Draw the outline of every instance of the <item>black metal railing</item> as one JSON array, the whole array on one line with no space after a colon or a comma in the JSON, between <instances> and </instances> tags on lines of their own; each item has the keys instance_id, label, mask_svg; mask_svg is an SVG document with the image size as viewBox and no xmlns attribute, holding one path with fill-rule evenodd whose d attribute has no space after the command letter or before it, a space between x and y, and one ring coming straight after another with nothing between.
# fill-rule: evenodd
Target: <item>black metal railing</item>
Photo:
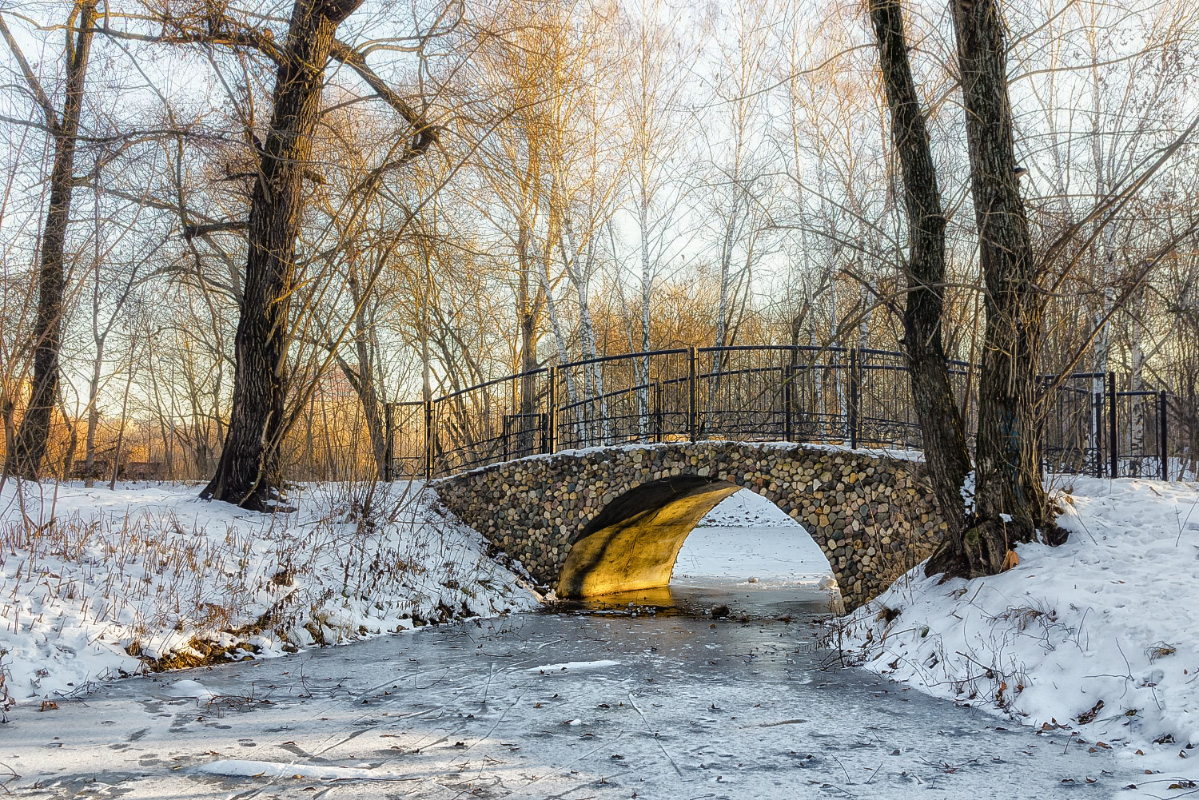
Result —
<instances>
[{"instance_id":1,"label":"black metal railing","mask_svg":"<svg viewBox=\"0 0 1199 800\"><path fill-rule=\"evenodd\" d=\"M712 440L817 442L858 448L921 449L921 435L903 353L882 350L800 346L737 346L675 349L610 356L552 366L489 381L425 402L392 403L386 407L388 459L384 479L446 476L503 461L564 450L635 443ZM1193 461L1186 444L1190 437L1170 438L1171 396L1164 390L1121 391L1115 373L1043 376L1039 421L1043 470L1047 473L1073 473L1101 476L1184 477ZM955 360L949 364L953 387L968 430L976 429L978 367Z\"/></svg>"}]
</instances>

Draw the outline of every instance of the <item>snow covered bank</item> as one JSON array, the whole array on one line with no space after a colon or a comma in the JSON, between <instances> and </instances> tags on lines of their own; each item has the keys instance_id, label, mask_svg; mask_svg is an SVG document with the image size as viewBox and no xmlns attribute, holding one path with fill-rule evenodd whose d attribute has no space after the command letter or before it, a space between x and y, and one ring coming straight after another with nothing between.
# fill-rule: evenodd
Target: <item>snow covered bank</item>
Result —
<instances>
[{"instance_id":1,"label":"snow covered bank","mask_svg":"<svg viewBox=\"0 0 1199 800\"><path fill-rule=\"evenodd\" d=\"M488 559L479 534L439 514L417 484L369 485L308 485L293 492L294 513L258 514L197 498L199 486L127 484L116 490L9 481L0 494L0 706L85 692L91 682L139 671L144 664L136 655L185 666L209 656L275 655L320 643L341 643L376 634L406 630L430 622L532 608L537 602L512 573Z\"/></svg>"},{"instance_id":2,"label":"snow covered bank","mask_svg":"<svg viewBox=\"0 0 1199 800\"><path fill-rule=\"evenodd\" d=\"M748 489L742 489L722 501L697 524L699 528L713 527L722 528L782 528L803 530L801 525L766 498Z\"/></svg>"},{"instance_id":3,"label":"snow covered bank","mask_svg":"<svg viewBox=\"0 0 1199 800\"><path fill-rule=\"evenodd\" d=\"M1199 779L1199 739L1199 485L1134 479L1104 480L1077 477L1059 498L1061 524L1071 532L1068 543L1056 549L1036 544L1019 546L1020 565L1004 574L974 581L953 580L939 585L917 568L873 602L855 612L838 632L847 651L867 668L940 697L995 710L1039 729L1071 728L1088 747L1124 746L1123 754L1164 775L1147 775L1142 789L1166 790L1179 780Z\"/></svg>"}]
</instances>

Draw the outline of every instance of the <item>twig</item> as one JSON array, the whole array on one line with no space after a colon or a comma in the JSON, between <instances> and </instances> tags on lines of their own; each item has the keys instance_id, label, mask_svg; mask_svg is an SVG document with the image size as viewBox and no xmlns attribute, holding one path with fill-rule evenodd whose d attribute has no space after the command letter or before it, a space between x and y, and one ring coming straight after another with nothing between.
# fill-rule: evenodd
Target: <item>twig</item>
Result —
<instances>
[{"instance_id":1,"label":"twig","mask_svg":"<svg viewBox=\"0 0 1199 800\"><path fill-rule=\"evenodd\" d=\"M684 777L684 774L675 761L666 750L657 736L649 724L647 719L642 711L637 705L631 692L628 695L631 705L641 717L646 727L647 731L654 735L654 740L663 754L671 764L680 778Z\"/></svg>"}]
</instances>

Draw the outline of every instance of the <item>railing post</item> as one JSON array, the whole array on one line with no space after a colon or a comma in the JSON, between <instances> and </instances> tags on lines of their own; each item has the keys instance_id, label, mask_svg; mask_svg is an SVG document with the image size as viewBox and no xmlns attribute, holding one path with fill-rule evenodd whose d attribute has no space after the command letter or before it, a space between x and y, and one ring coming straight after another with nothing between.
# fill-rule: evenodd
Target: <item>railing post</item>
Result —
<instances>
[{"instance_id":1,"label":"railing post","mask_svg":"<svg viewBox=\"0 0 1199 800\"><path fill-rule=\"evenodd\" d=\"M1045 430L1046 414L1040 414L1037 418L1036 442L1039 455L1038 462L1039 476L1043 482L1049 468ZM1038 379L1038 398L1043 397L1044 387L1052 378L1047 377ZM923 450L923 433L921 443Z\"/></svg>"},{"instance_id":2,"label":"railing post","mask_svg":"<svg viewBox=\"0 0 1199 800\"><path fill-rule=\"evenodd\" d=\"M384 411L385 439L385 448L383 470L383 480L390 483L393 479L394 445L393 410L393 404L385 402L383 407Z\"/></svg>"},{"instance_id":3,"label":"railing post","mask_svg":"<svg viewBox=\"0 0 1199 800\"><path fill-rule=\"evenodd\" d=\"M662 388L659 382L655 381L653 385L653 408L652 412L653 426L653 436L655 442L661 442L662 438L662 425L663 421L662 402Z\"/></svg>"},{"instance_id":4,"label":"railing post","mask_svg":"<svg viewBox=\"0 0 1199 800\"><path fill-rule=\"evenodd\" d=\"M1168 439L1168 400L1166 391L1162 389L1159 393L1159 405L1158 409L1159 423L1159 444L1160 472L1162 480L1169 480L1168 453L1167 443Z\"/></svg>"},{"instance_id":5,"label":"railing post","mask_svg":"<svg viewBox=\"0 0 1199 800\"><path fill-rule=\"evenodd\" d=\"M424 407L425 421L425 438L424 469L426 481L431 480L433 475L435 444L433 402L431 399L425 401Z\"/></svg>"},{"instance_id":6,"label":"railing post","mask_svg":"<svg viewBox=\"0 0 1199 800\"><path fill-rule=\"evenodd\" d=\"M1108 372L1107 377L1109 388L1109 406L1108 410L1109 420L1109 466L1111 478L1119 478L1119 472L1118 449L1119 449L1117 419L1117 394L1115 376L1115 372Z\"/></svg>"},{"instance_id":7,"label":"railing post","mask_svg":"<svg viewBox=\"0 0 1199 800\"><path fill-rule=\"evenodd\" d=\"M550 366L548 376L549 383L548 400L549 405L548 414L548 429L544 448L547 453L552 454L556 452L557 445L558 411L557 389L558 383L558 370L556 366Z\"/></svg>"},{"instance_id":8,"label":"railing post","mask_svg":"<svg viewBox=\"0 0 1199 800\"><path fill-rule=\"evenodd\" d=\"M1095 457L1094 476L1102 479L1104 470L1103 457L1103 416L1104 394L1091 391L1091 427L1095 441Z\"/></svg>"},{"instance_id":9,"label":"railing post","mask_svg":"<svg viewBox=\"0 0 1199 800\"><path fill-rule=\"evenodd\" d=\"M783 406L784 404L784 440L788 442L793 441L793 390L794 368L790 363L784 366Z\"/></svg>"},{"instance_id":10,"label":"railing post","mask_svg":"<svg viewBox=\"0 0 1199 800\"><path fill-rule=\"evenodd\" d=\"M851 449L857 449L858 445L859 411L860 395L859 386L859 361L857 348L849 350L849 396L848 420Z\"/></svg>"},{"instance_id":11,"label":"railing post","mask_svg":"<svg viewBox=\"0 0 1199 800\"><path fill-rule=\"evenodd\" d=\"M698 438L698 391L697 368L697 356L695 347L689 347L689 385L688 408L688 427L690 441L695 442Z\"/></svg>"}]
</instances>

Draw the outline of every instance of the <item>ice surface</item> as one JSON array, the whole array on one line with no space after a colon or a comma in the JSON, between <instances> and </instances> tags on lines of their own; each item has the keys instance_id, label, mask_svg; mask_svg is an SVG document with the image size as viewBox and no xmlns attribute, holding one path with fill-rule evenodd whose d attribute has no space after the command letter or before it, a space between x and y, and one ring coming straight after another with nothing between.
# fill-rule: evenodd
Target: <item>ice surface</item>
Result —
<instances>
[{"instance_id":1,"label":"ice surface","mask_svg":"<svg viewBox=\"0 0 1199 800\"><path fill-rule=\"evenodd\" d=\"M851 797L890 800L930 797L1042 798L1107 796L1146 777L1129 764L1057 731L1038 735L978 711L924 695L862 670L840 668L836 652L815 649L817 627L807 623L553 614L520 614L311 651L287 658L243 662L171 677L168 682L199 680L217 696L209 703L161 698L155 676L108 682L83 700L61 702L54 712L19 705L0 734L0 761L22 776L7 785L18 798L118 796L131 800L171 797L355 798L548 797L736 798ZM619 661L603 669L559 672L552 681L529 669L548 663L550 654L564 662Z\"/></svg>"},{"instance_id":2,"label":"ice surface","mask_svg":"<svg viewBox=\"0 0 1199 800\"><path fill-rule=\"evenodd\" d=\"M726 500L688 540L676 566L674 594L698 606L730 605L729 618L522 614L184 673L97 684L94 679L137 663L123 649L135 633L155 653L183 650L202 626L196 616L164 614L163 592L179 598L181 575L145 559L153 541L190 553L207 552L231 568L192 597L194 611L213 596L248 623L285 596L296 602L293 619L337 642L412 626L411 614L447 603L478 614L533 606L512 575L487 561L479 535L430 514L364 530L332 487L314 487L298 514L272 518L193 500L193 488L139 487L113 493L58 485L36 496L5 490L2 519L60 520L41 543L10 542L0 565L0 640L8 691L21 695L0 732L0 783L21 797L314 797L365 797L552 796L729 797L836 796L907 798L938 791L947 797L1175 796L1199 776L1199 647L1199 488L1195 484L1079 479L1060 501L1072 540L1063 547L1020 546L1020 566L992 579L938 583L915 572L842 627L818 629L796 609L819 609L810 576L828 575L827 563L807 535L764 500L743 493ZM359 594L339 593L348 553L413 557L408 582L380 583ZM286 587L272 580L297 537L316 554ZM241 643L277 656L281 643L268 632ZM817 649L817 629L847 646L845 653ZM105 556L117 544L139 557L117 562ZM755 606L777 620L735 621ZM839 667L856 655L872 672ZM120 527L124 519L153 521L151 528ZM126 538L106 541L104 525ZM57 701L39 712L40 697Z\"/></svg>"},{"instance_id":3,"label":"ice surface","mask_svg":"<svg viewBox=\"0 0 1199 800\"><path fill-rule=\"evenodd\" d=\"M164 694L173 698L190 698L207 701L213 698L214 694L200 682L196 680L184 679L175 682L165 687Z\"/></svg>"},{"instance_id":4,"label":"ice surface","mask_svg":"<svg viewBox=\"0 0 1199 800\"><path fill-rule=\"evenodd\" d=\"M336 780L393 780L399 777L379 772L373 772L369 769L341 767L308 764L226 759L211 762L195 768L195 773L231 777L256 778L289 778L327 781Z\"/></svg>"}]
</instances>

